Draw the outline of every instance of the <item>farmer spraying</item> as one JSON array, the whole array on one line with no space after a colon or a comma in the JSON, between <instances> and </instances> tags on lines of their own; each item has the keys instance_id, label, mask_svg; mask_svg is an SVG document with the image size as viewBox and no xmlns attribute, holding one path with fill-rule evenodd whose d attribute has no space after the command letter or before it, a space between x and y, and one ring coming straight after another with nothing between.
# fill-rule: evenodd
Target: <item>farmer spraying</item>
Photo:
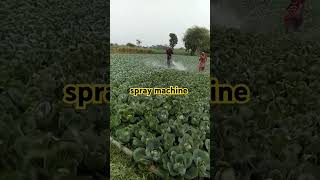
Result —
<instances>
[{"instance_id":1,"label":"farmer spraying","mask_svg":"<svg viewBox=\"0 0 320 180\"><path fill-rule=\"evenodd\" d=\"M167 64L169 68L171 64L172 53L173 55L173 50L171 48L167 48L166 50L167 58Z\"/></svg>"},{"instance_id":2,"label":"farmer spraying","mask_svg":"<svg viewBox=\"0 0 320 180\"><path fill-rule=\"evenodd\" d=\"M305 0L291 0L291 2L288 7L287 9L287 13L284 17L284 22L286 30L286 33L294 31L298 31L301 26L303 22L303 13Z\"/></svg>"},{"instance_id":3,"label":"farmer spraying","mask_svg":"<svg viewBox=\"0 0 320 180\"><path fill-rule=\"evenodd\" d=\"M205 65L207 58L206 54L204 53L206 52L201 52L199 60L199 66L198 64L199 70L199 72L204 70L205 69Z\"/></svg>"}]
</instances>

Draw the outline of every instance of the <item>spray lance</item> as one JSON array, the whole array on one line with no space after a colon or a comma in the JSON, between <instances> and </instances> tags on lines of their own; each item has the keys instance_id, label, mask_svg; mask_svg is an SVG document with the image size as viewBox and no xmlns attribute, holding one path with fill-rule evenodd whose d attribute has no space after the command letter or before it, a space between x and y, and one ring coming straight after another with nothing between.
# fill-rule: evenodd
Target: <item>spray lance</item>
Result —
<instances>
[{"instance_id":1,"label":"spray lance","mask_svg":"<svg viewBox=\"0 0 320 180\"><path fill-rule=\"evenodd\" d=\"M174 66L176 66L176 61L174 59L176 58L171 57L171 64Z\"/></svg>"},{"instance_id":2,"label":"spray lance","mask_svg":"<svg viewBox=\"0 0 320 180\"><path fill-rule=\"evenodd\" d=\"M175 69L180 71L184 71L188 69L180 62L175 60L172 60L172 64L174 68Z\"/></svg>"}]
</instances>

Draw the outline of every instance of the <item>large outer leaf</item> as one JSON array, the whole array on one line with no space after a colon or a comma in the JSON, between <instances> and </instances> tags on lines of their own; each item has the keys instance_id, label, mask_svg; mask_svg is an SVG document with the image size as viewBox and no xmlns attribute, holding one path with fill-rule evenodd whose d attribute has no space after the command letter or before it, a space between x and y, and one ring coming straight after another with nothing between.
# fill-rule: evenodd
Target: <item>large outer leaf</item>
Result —
<instances>
[{"instance_id":1,"label":"large outer leaf","mask_svg":"<svg viewBox=\"0 0 320 180\"><path fill-rule=\"evenodd\" d=\"M148 156L147 158L145 151L147 151L143 148L138 148L134 150L133 153L133 158L136 162L141 163L145 165L147 165L151 163L152 162Z\"/></svg>"}]
</instances>

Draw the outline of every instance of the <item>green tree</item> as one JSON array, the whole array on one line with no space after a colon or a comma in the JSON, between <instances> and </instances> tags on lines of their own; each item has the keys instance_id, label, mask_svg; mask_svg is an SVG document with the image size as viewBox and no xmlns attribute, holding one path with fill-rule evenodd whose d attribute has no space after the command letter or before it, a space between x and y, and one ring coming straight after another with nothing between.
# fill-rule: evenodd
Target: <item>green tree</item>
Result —
<instances>
[{"instance_id":1,"label":"green tree","mask_svg":"<svg viewBox=\"0 0 320 180\"><path fill-rule=\"evenodd\" d=\"M185 46L187 52L190 52L191 55L194 55L196 51L205 51L209 52L210 46L210 33L208 29L204 27L194 26L190 28L186 30L186 32L183 39Z\"/></svg>"},{"instance_id":2,"label":"green tree","mask_svg":"<svg viewBox=\"0 0 320 180\"><path fill-rule=\"evenodd\" d=\"M169 37L170 37L169 42L171 48L173 49L176 44L178 43L178 39L176 35L177 34L171 33L170 32Z\"/></svg>"},{"instance_id":3,"label":"green tree","mask_svg":"<svg viewBox=\"0 0 320 180\"><path fill-rule=\"evenodd\" d=\"M138 47L139 46L140 46L142 42L142 41L137 39L136 42Z\"/></svg>"}]
</instances>

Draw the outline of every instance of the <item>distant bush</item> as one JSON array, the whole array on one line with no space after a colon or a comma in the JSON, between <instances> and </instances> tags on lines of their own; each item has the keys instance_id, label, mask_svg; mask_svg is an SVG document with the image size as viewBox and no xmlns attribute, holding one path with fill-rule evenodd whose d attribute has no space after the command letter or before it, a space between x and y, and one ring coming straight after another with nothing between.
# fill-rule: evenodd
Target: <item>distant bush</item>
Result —
<instances>
[{"instance_id":1,"label":"distant bush","mask_svg":"<svg viewBox=\"0 0 320 180\"><path fill-rule=\"evenodd\" d=\"M131 47L136 47L136 45L132 43L127 43L126 46Z\"/></svg>"}]
</instances>

